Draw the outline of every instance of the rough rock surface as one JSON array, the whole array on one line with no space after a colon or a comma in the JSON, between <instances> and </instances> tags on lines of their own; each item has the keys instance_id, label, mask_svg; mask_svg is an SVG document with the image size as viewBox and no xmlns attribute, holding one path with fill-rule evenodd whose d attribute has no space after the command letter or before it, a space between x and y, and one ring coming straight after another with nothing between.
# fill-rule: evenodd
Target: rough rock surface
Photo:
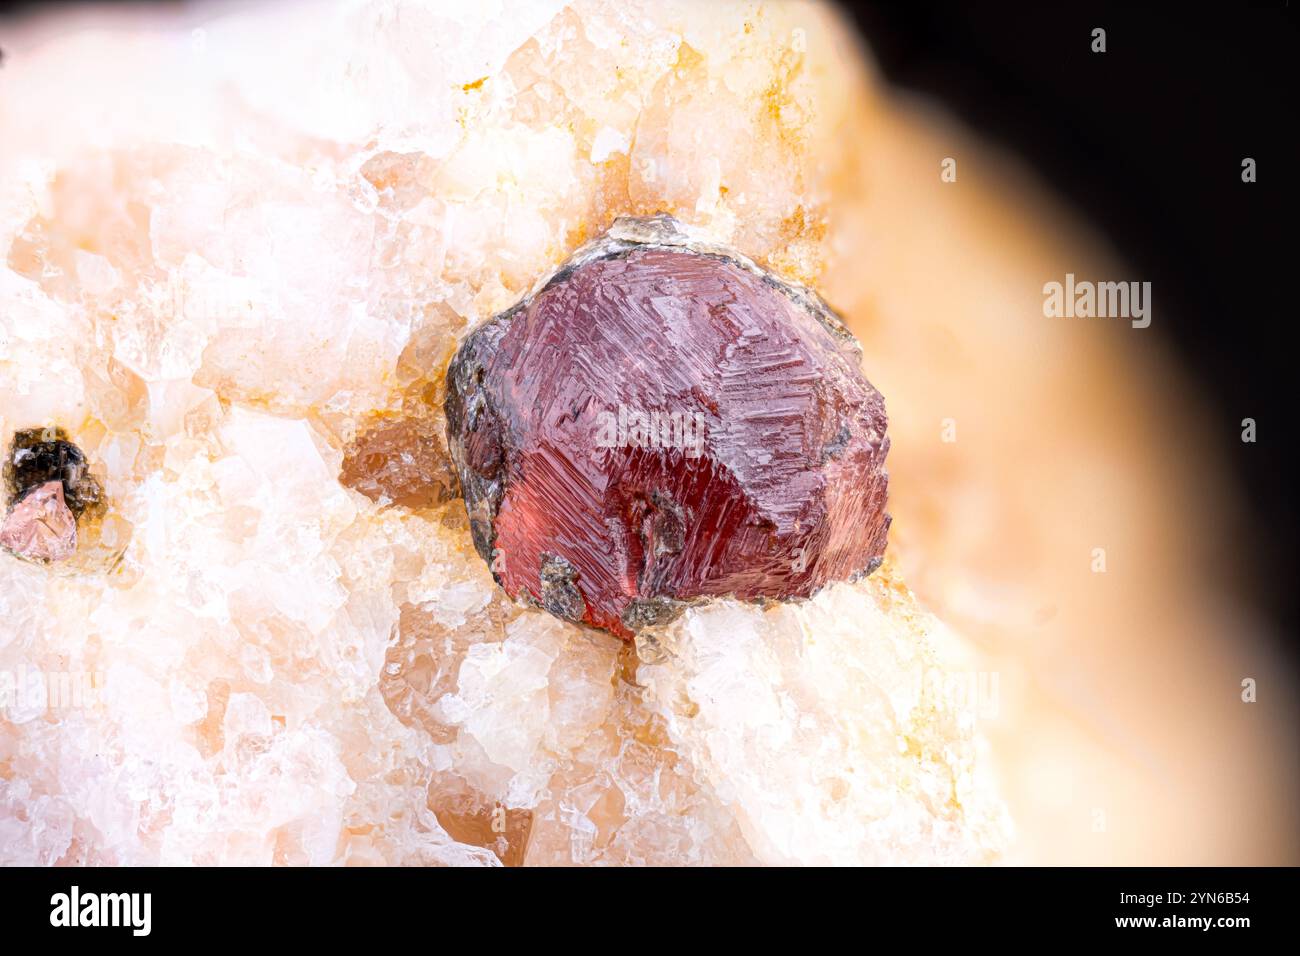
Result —
<instances>
[{"instance_id":1,"label":"rough rock surface","mask_svg":"<svg viewBox=\"0 0 1300 956\"><path fill-rule=\"evenodd\" d=\"M478 558L461 504L416 474L442 428L440 375L465 332L506 308L615 217L667 211L784 275L815 286L832 247L826 221L846 172L845 123L866 121L843 95L863 82L857 55L828 11L809 5L508 0L484 4L356 3L113 11L113 30L71 29L63 13L6 30L0 130L0 434L59 425L102 473L105 509L69 561L47 567L0 554L0 864L432 864L991 860L1006 843L1005 821L970 712L953 698L926 694L927 675L964 667L939 623L911 606L888 563L867 580L827 587L795 611L726 601L688 610L652 643L635 646L510 601Z\"/></svg>"}]
</instances>

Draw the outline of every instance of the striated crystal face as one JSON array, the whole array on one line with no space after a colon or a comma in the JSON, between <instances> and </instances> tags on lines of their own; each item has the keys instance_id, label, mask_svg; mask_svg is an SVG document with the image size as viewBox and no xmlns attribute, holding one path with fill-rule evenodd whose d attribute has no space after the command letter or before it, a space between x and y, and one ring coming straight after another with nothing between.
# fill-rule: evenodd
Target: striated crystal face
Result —
<instances>
[{"instance_id":1,"label":"striated crystal face","mask_svg":"<svg viewBox=\"0 0 1300 956\"><path fill-rule=\"evenodd\" d=\"M672 616L679 603L703 596L733 595L741 599L806 597L827 583L874 571L884 554L887 531L886 417L882 397L861 374L858 345L826 306L808 292L788 286L734 254L693 241L669 218L620 221L610 235L580 251L539 293L472 333L459 351L449 374L447 413L450 443L460 471L477 548L508 593L536 601L558 617L606 628L625 637Z\"/></svg>"}]
</instances>

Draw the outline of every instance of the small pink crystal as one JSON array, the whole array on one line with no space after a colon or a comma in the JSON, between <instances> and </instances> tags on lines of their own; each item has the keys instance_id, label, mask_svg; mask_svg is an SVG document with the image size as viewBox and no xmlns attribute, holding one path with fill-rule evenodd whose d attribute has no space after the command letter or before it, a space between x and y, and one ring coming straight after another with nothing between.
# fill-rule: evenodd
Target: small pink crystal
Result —
<instances>
[{"instance_id":1,"label":"small pink crystal","mask_svg":"<svg viewBox=\"0 0 1300 956\"><path fill-rule=\"evenodd\" d=\"M73 555L77 546L77 532L76 519L65 501L62 480L52 480L32 488L11 507L0 529L0 546L23 558L45 562L65 560Z\"/></svg>"}]
</instances>

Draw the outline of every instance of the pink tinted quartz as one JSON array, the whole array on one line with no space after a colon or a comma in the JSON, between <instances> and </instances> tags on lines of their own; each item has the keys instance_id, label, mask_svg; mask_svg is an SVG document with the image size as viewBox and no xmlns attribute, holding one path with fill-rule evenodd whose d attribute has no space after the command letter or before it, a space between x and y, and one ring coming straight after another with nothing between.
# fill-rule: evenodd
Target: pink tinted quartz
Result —
<instances>
[{"instance_id":1,"label":"pink tinted quartz","mask_svg":"<svg viewBox=\"0 0 1300 956\"><path fill-rule=\"evenodd\" d=\"M9 510L0 528L0 546L16 555L32 560L47 562L67 559L75 553L77 545L77 527L75 517L65 501L63 483L59 480L51 480L28 490Z\"/></svg>"}]
</instances>

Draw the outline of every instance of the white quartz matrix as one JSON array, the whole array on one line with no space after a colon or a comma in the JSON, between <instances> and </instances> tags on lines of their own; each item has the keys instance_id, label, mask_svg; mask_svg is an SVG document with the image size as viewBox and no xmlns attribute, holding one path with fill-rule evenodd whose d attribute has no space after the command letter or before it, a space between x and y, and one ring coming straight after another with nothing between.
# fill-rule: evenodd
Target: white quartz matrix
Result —
<instances>
[{"instance_id":1,"label":"white quartz matrix","mask_svg":"<svg viewBox=\"0 0 1300 956\"><path fill-rule=\"evenodd\" d=\"M938 676L963 673L962 642L917 606L891 563L862 583L833 585L809 602L765 608L718 600L693 609L641 650L508 601L473 551L459 500L403 504L342 477L349 450L379 426L396 424L392 468L411 465L416 423L439 432L441 378L458 341L620 215L668 212L795 281L818 283L835 234L826 227L870 82L846 27L822 7L775 3L503 0L433 3L387 1L58 12L0 31L0 439L21 428L60 427L83 449L106 493L107 513L86 524L74 559L45 566L0 554L0 863L365 865L986 863L998 860L1011 829L989 773L972 701Z\"/></svg>"}]
</instances>

